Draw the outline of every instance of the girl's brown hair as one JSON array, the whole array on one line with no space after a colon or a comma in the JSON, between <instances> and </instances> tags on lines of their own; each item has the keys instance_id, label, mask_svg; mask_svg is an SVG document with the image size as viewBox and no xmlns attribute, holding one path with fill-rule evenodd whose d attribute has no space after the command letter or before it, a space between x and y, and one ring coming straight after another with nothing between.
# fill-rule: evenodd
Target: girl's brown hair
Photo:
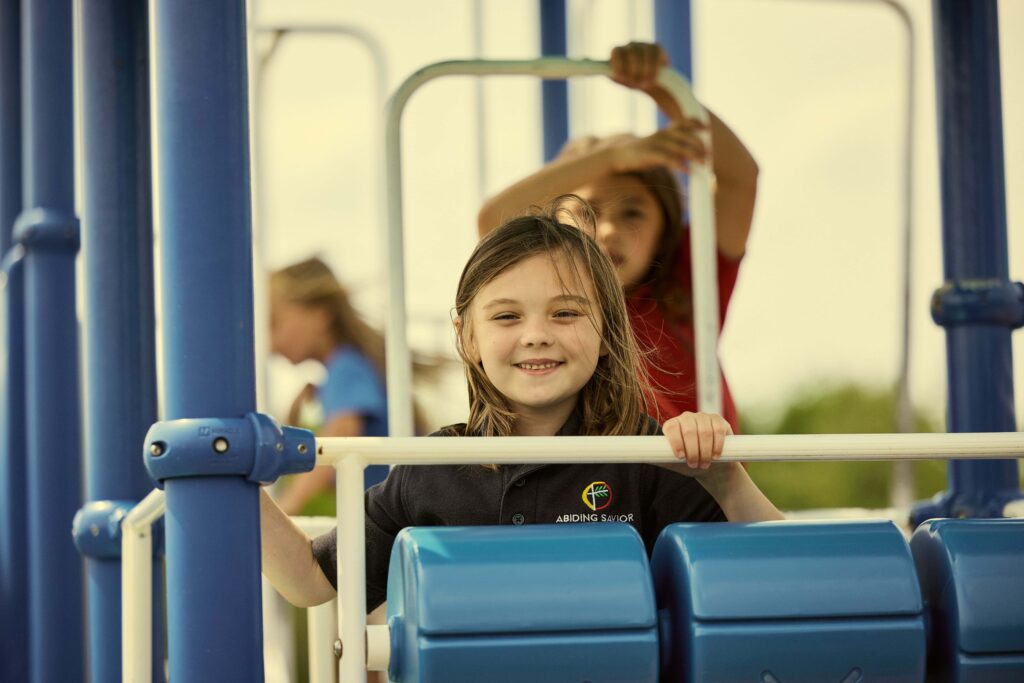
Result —
<instances>
[{"instance_id":1,"label":"girl's brown hair","mask_svg":"<svg viewBox=\"0 0 1024 683\"><path fill-rule=\"evenodd\" d=\"M623 293L612 264L585 230L559 221L559 217L593 222L593 214L583 200L569 194L555 200L550 210L514 219L493 231L479 242L463 271L458 285L455 308L459 323L457 327L457 348L465 366L469 394L470 412L465 432L485 436L507 436L513 433L516 416L507 400L488 379L481 364L468 351L472 342L471 304L481 288L507 269L536 255L546 254L554 261L560 257L571 270L570 277L580 282L593 282L599 315L591 315L591 322L599 327L606 354L600 357L594 374L580 392L577 408L582 415L580 435L634 435L642 424L646 375L627 315ZM570 211L563 207L570 202L583 206Z\"/></svg>"},{"instance_id":2,"label":"girl's brown hair","mask_svg":"<svg viewBox=\"0 0 1024 683\"><path fill-rule=\"evenodd\" d=\"M328 332L335 346L350 344L360 351L373 365L382 379L386 376L385 355L385 342L382 334L363 320L352 304L347 291L326 263L319 258L313 257L273 272L270 281L271 294L291 303L327 311L330 320ZM436 373L437 363L414 356L413 370L415 377L431 379ZM426 422L418 407L414 405L414 420L417 433L427 432Z\"/></svg>"},{"instance_id":3,"label":"girl's brown hair","mask_svg":"<svg viewBox=\"0 0 1024 683\"><path fill-rule=\"evenodd\" d=\"M678 182L670 170L661 166L622 174L635 178L653 194L661 210L662 229L658 244L654 252L655 256L641 283L651 287L652 298L659 302L670 320L677 323L689 323L692 318L692 297L689 283L680 281L675 272L683 242L689 239L688 226L684 221L685 202Z\"/></svg>"}]
</instances>

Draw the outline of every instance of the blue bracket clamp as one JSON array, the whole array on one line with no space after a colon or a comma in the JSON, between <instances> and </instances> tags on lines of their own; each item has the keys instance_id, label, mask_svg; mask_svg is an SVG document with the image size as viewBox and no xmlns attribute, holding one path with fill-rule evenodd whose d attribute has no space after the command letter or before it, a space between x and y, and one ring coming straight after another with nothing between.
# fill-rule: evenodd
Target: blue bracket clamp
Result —
<instances>
[{"instance_id":1,"label":"blue bracket clamp","mask_svg":"<svg viewBox=\"0 0 1024 683\"><path fill-rule=\"evenodd\" d=\"M315 437L311 431L292 427L282 427L271 416L253 412L241 418L199 418L157 422L148 431L145 442L145 462L150 475L161 485L165 479L200 476L243 476L254 483L269 483L284 475L309 471L315 466Z\"/></svg>"},{"instance_id":2,"label":"blue bracket clamp","mask_svg":"<svg viewBox=\"0 0 1024 683\"><path fill-rule=\"evenodd\" d=\"M939 325L947 328L962 325L973 325L986 324L1006 326L1015 329L1024 326L1024 283L995 279L966 279L947 282L933 294L931 305L932 319Z\"/></svg>"},{"instance_id":3,"label":"blue bracket clamp","mask_svg":"<svg viewBox=\"0 0 1024 683\"><path fill-rule=\"evenodd\" d=\"M100 559L121 558L121 522L134 506L135 502L127 500L106 500L87 503L77 512L73 520L72 533L76 547L83 556Z\"/></svg>"},{"instance_id":4,"label":"blue bracket clamp","mask_svg":"<svg viewBox=\"0 0 1024 683\"><path fill-rule=\"evenodd\" d=\"M16 220L13 229L14 241L27 247L35 246L46 247L56 251L78 252L80 245L80 234L78 217L58 209L34 208L21 213Z\"/></svg>"}]
</instances>

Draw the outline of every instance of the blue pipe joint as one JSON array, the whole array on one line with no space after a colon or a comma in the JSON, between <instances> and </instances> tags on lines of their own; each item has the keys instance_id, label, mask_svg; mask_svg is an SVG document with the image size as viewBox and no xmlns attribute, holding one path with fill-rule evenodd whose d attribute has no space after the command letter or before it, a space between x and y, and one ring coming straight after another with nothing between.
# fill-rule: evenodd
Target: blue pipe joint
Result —
<instances>
[{"instance_id":1,"label":"blue pipe joint","mask_svg":"<svg viewBox=\"0 0 1024 683\"><path fill-rule=\"evenodd\" d=\"M935 323L945 328L967 325L992 325L1005 326L1015 329L1024 326L1024 283L995 279L965 279L947 282L934 293L931 302L931 314Z\"/></svg>"},{"instance_id":2,"label":"blue pipe joint","mask_svg":"<svg viewBox=\"0 0 1024 683\"><path fill-rule=\"evenodd\" d=\"M134 506L135 502L127 500L104 500L89 502L78 511L73 519L72 534L76 546L82 556L99 559L113 559L121 557L121 522Z\"/></svg>"},{"instance_id":3,"label":"blue pipe joint","mask_svg":"<svg viewBox=\"0 0 1024 683\"><path fill-rule=\"evenodd\" d=\"M79 220L74 214L57 209L45 208L33 208L24 211L16 218L13 230L13 240L29 250L34 247L57 252L77 253L80 246Z\"/></svg>"},{"instance_id":4,"label":"blue pipe joint","mask_svg":"<svg viewBox=\"0 0 1024 683\"><path fill-rule=\"evenodd\" d=\"M315 466L316 443L312 431L291 427L282 427L271 416L253 412L241 418L197 418L157 422L150 428L145 441L145 460L148 471L161 487L165 479L201 476L243 476L255 483L270 483L283 475L309 471Z\"/></svg>"}]
</instances>

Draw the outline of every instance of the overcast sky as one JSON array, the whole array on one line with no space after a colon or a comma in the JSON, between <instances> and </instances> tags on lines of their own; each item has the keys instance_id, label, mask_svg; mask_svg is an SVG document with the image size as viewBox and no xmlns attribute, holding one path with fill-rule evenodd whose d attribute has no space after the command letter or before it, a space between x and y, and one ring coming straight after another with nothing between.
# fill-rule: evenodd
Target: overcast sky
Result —
<instances>
[{"instance_id":1,"label":"overcast sky","mask_svg":"<svg viewBox=\"0 0 1024 683\"><path fill-rule=\"evenodd\" d=\"M762 169L754 227L721 345L721 359L741 409L768 410L815 383L850 380L878 386L895 381L899 355L903 119L906 93L906 32L891 10L872 0L694 0L695 83L698 96L732 126L753 152ZM253 143L265 170L262 222L267 265L272 269L319 252L333 264L368 319L382 325L386 294L375 156L379 152L380 103L374 101L373 68L366 49L351 39L294 36L281 43L265 70L265 106L259 109L264 132ZM541 161L538 85L530 79L490 78L484 87L484 165L481 170L475 83L462 77L433 82L416 94L406 111L403 149L407 226L407 288L414 346L433 352L451 352L448 318L459 273L475 242L475 217L480 198L538 167ZM930 0L906 0L915 23L917 68L913 210L915 219L911 372L913 401L938 417L945 411L945 334L929 319L928 300L942 279ZM386 51L389 91L414 70L430 62L475 56L473 1L467 0L377 0L373 3L303 0L261 0L252 8L259 22L345 23L373 34ZM1024 202L1024 2L1000 2L1004 128L1011 278L1022 279ZM620 0L570 0L570 56L605 58L613 44L654 36L649 3ZM572 133L652 132L654 109L640 97L599 79L572 84ZM531 58L538 54L536 1L483 1L482 55L491 58ZM297 386L317 372L311 367L294 371L278 359L272 362L270 407L281 411ZM464 419L465 405L457 374L445 386L434 413L438 422ZM1018 397L1024 397L1024 343L1015 337L1015 374Z\"/></svg>"}]
</instances>

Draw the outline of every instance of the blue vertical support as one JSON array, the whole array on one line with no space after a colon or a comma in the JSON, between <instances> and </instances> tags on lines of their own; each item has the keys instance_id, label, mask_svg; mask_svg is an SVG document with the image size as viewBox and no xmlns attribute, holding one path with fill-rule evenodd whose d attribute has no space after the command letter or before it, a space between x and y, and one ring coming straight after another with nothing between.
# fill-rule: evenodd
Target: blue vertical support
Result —
<instances>
[{"instance_id":1,"label":"blue vertical support","mask_svg":"<svg viewBox=\"0 0 1024 683\"><path fill-rule=\"evenodd\" d=\"M78 53L80 57L83 170L82 243L86 289L84 322L86 387L85 391L87 503L76 520L76 541L87 559L90 681L121 680L121 572L119 522L123 511L154 487L139 452L149 426L157 419L156 392L149 98L148 11L144 0L91 0L78 2ZM158 562L153 565L153 680L163 679L162 571ZM96 528L111 532L97 539Z\"/></svg>"},{"instance_id":2,"label":"blue vertical support","mask_svg":"<svg viewBox=\"0 0 1024 683\"><path fill-rule=\"evenodd\" d=\"M251 222L249 170L245 1L155 0L153 10L155 141L160 251L163 369L162 405L165 418L240 418L255 409ZM165 520L168 609L168 645L171 680L263 681L258 485L241 476L203 476L211 473L199 471L165 480L167 510Z\"/></svg>"},{"instance_id":3,"label":"blue vertical support","mask_svg":"<svg viewBox=\"0 0 1024 683\"><path fill-rule=\"evenodd\" d=\"M665 50L673 67L693 83L692 28L691 0L654 0L655 39ZM665 115L658 111L658 127L663 127L667 122Z\"/></svg>"},{"instance_id":4,"label":"blue vertical support","mask_svg":"<svg viewBox=\"0 0 1024 683\"><path fill-rule=\"evenodd\" d=\"M1015 431L1010 331L1024 322L1024 287L1008 281L1008 267L997 8L997 0L935 0L933 7L940 145L945 285L933 296L933 318L947 330L948 428L951 432ZM1020 497L1017 462L1013 460L999 461L950 461L948 491L933 502L916 508L913 517L917 523L931 517L999 517L1007 501Z\"/></svg>"},{"instance_id":5,"label":"blue vertical support","mask_svg":"<svg viewBox=\"0 0 1024 683\"><path fill-rule=\"evenodd\" d=\"M21 80L20 0L0 0L0 612L3 616L5 634L0 640L0 681L19 681L28 679L28 582L27 567L24 384L24 364L21 247L11 250L13 224L22 207Z\"/></svg>"},{"instance_id":6,"label":"blue vertical support","mask_svg":"<svg viewBox=\"0 0 1024 683\"><path fill-rule=\"evenodd\" d=\"M82 499L81 480L75 261L79 245L78 223L74 211L74 153L73 140L72 29L70 0L32 0L22 4L23 124L23 210L15 223L14 238L24 249L24 296L28 518L29 628L30 680L38 682L84 680L83 587L82 564L68 530ZM54 643L61 643L60 657L53 652Z\"/></svg>"},{"instance_id":7,"label":"blue vertical support","mask_svg":"<svg viewBox=\"0 0 1024 683\"><path fill-rule=\"evenodd\" d=\"M564 80L543 80L542 85L542 112L544 160L545 164L555 158L568 139L569 135L568 100L568 83ZM540 0L539 8L540 12L541 54L545 56L565 57L567 53L567 17L565 0Z\"/></svg>"}]
</instances>

